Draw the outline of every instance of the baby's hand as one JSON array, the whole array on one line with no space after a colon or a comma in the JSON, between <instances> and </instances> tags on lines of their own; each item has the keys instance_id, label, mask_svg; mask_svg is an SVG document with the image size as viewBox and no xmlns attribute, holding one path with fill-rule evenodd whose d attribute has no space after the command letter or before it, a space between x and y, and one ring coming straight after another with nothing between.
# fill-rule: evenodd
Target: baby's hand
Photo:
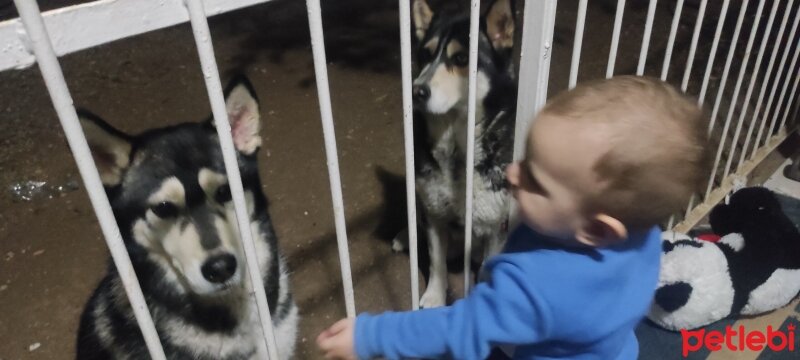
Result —
<instances>
[{"instance_id":1,"label":"baby's hand","mask_svg":"<svg viewBox=\"0 0 800 360\"><path fill-rule=\"evenodd\" d=\"M353 337L355 320L351 318L347 318L339 321L334 324L329 328L323 331L317 338L317 344L324 354L325 359L357 360L354 349Z\"/></svg>"}]
</instances>

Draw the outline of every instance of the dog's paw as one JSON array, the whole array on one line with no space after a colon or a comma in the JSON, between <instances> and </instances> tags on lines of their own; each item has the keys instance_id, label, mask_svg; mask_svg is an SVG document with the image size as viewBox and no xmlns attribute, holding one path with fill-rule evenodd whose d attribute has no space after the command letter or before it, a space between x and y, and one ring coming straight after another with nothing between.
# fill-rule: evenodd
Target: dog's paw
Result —
<instances>
[{"instance_id":1,"label":"dog's paw","mask_svg":"<svg viewBox=\"0 0 800 360\"><path fill-rule=\"evenodd\" d=\"M446 291L443 289L436 289L429 287L422 296L420 302L420 308L432 308L444 306L446 303Z\"/></svg>"}]
</instances>

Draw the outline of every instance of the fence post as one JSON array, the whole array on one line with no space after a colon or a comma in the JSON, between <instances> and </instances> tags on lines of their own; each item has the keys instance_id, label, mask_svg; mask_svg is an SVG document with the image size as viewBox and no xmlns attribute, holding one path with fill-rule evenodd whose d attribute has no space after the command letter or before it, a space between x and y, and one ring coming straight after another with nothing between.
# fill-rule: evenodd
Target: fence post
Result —
<instances>
[{"instance_id":1,"label":"fence post","mask_svg":"<svg viewBox=\"0 0 800 360\"><path fill-rule=\"evenodd\" d=\"M556 0L539 0L525 3L522 36L520 67L518 82L518 90L513 155L515 161L523 159L527 131L535 115L544 105L546 101L553 43L553 37L555 21ZM511 201L509 226L515 222L516 207Z\"/></svg>"},{"instance_id":2,"label":"fence post","mask_svg":"<svg viewBox=\"0 0 800 360\"><path fill-rule=\"evenodd\" d=\"M58 60L47 32L37 2L28 0L14 0L15 4L30 41L47 88L84 183L91 203L98 218L101 229L122 282L151 357L156 360L166 360L161 343L134 270L96 166L93 160L89 146L83 132Z\"/></svg>"}]
</instances>

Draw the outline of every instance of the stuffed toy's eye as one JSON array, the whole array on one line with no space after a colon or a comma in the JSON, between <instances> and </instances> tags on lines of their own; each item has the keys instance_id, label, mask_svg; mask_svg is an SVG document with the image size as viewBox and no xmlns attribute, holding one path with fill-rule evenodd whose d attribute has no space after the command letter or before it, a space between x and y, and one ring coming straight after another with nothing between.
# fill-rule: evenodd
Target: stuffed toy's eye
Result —
<instances>
[{"instance_id":1,"label":"stuffed toy's eye","mask_svg":"<svg viewBox=\"0 0 800 360\"><path fill-rule=\"evenodd\" d=\"M157 216L163 219L176 217L178 213L178 209L176 205L170 202L164 201L152 206L151 206L150 210Z\"/></svg>"},{"instance_id":2,"label":"stuffed toy's eye","mask_svg":"<svg viewBox=\"0 0 800 360\"><path fill-rule=\"evenodd\" d=\"M218 203L223 204L231 200L232 198L229 185L225 184L217 188L216 192L215 193L214 198Z\"/></svg>"}]
</instances>

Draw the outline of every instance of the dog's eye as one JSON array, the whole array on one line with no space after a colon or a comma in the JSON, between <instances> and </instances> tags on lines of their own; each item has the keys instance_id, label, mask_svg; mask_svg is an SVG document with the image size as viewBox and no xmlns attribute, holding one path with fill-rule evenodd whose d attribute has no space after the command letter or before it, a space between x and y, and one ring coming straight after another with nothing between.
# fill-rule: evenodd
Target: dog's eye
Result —
<instances>
[{"instance_id":1,"label":"dog's eye","mask_svg":"<svg viewBox=\"0 0 800 360\"><path fill-rule=\"evenodd\" d=\"M217 188L217 189L214 196L215 200L216 201L221 204L230 201L232 197L231 195L230 188L228 184L226 184Z\"/></svg>"},{"instance_id":2,"label":"dog's eye","mask_svg":"<svg viewBox=\"0 0 800 360\"><path fill-rule=\"evenodd\" d=\"M452 58L455 65L460 66L467 66L468 64L469 58L467 54L463 52L462 52L455 54Z\"/></svg>"},{"instance_id":3,"label":"dog's eye","mask_svg":"<svg viewBox=\"0 0 800 360\"><path fill-rule=\"evenodd\" d=\"M157 216L161 218L171 218L176 217L178 213L178 209L176 205L170 202L164 201L152 206L151 211Z\"/></svg>"}]
</instances>

